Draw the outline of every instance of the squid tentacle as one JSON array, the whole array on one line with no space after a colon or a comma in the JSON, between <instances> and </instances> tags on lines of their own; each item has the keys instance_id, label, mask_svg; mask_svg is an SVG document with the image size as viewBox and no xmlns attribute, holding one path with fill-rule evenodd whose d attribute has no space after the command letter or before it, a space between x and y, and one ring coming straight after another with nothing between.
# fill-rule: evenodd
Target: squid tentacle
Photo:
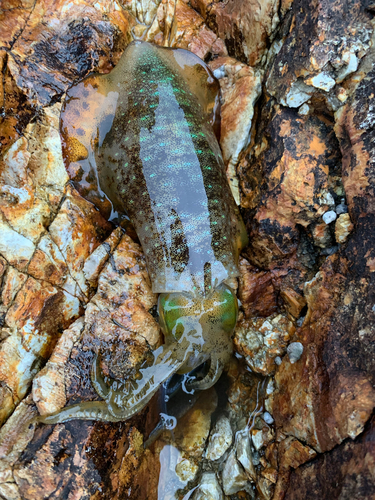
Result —
<instances>
[{"instance_id":1,"label":"squid tentacle","mask_svg":"<svg viewBox=\"0 0 375 500\"><path fill-rule=\"evenodd\" d=\"M220 377L222 373L224 368L224 364L220 357L217 353L213 352L210 359L210 367L208 372L206 376L201 380L194 380L186 384L188 390L205 390L211 387L217 382Z\"/></svg>"},{"instance_id":2,"label":"squid tentacle","mask_svg":"<svg viewBox=\"0 0 375 500\"><path fill-rule=\"evenodd\" d=\"M170 376L181 368L185 363L191 349L191 344L185 338L180 343L168 346L166 345L161 346L155 353L155 364L140 370L139 374L141 378L132 382L135 388L130 390L125 394L123 390L115 390L111 389L106 400L109 412L116 418L120 418L124 413L124 409L127 408L132 412L125 417L128 418L142 409L149 401L159 388Z\"/></svg>"}]
</instances>

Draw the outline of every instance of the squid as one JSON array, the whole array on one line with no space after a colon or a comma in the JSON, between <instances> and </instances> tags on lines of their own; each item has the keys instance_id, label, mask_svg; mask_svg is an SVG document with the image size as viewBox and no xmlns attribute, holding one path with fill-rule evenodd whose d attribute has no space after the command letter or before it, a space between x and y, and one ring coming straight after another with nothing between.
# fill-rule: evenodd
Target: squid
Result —
<instances>
[{"instance_id":1,"label":"squid","mask_svg":"<svg viewBox=\"0 0 375 500\"><path fill-rule=\"evenodd\" d=\"M238 315L238 300L231 285L238 274L238 255L248 242L245 227L229 186L217 137L219 84L204 62L187 50L160 47L146 42L136 41L128 46L116 67L108 75L91 76L69 89L61 117L61 133L63 137L65 158L70 166L79 164L86 172L95 165L94 175L99 202L110 203L111 216L126 213L133 225L143 248L153 291L159 294L158 314L165 341L140 368L132 380L121 381L105 377L100 368L100 352L95 356L91 371L91 381L102 401L85 402L69 406L54 414L40 417L43 423L57 423L77 418L110 421L126 420L144 408L162 384L174 374L188 374L204 362L209 361L209 370L201 380L187 377L186 390L206 390L217 382L233 351L232 338Z\"/></svg>"}]
</instances>

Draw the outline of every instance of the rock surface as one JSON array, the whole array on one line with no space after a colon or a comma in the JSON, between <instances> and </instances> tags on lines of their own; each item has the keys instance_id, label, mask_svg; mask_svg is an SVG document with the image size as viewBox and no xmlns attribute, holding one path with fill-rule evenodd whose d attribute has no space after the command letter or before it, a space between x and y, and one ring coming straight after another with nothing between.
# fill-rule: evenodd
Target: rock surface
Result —
<instances>
[{"instance_id":1,"label":"rock surface","mask_svg":"<svg viewBox=\"0 0 375 500\"><path fill-rule=\"evenodd\" d=\"M369 499L375 496L374 418L375 396L375 235L374 106L375 92L374 5L368 0L320 0L310 4L299 0L266 1L150 0L89 1L84 0L32 1L6 0L0 7L0 331L0 486L0 498L8 500L120 499L193 498L311 499ZM156 297L152 292L142 252L131 229L115 228L68 181L59 129L59 116L66 89L92 71L107 72L113 68L132 37L132 33L154 43L193 51L208 63L221 85L221 145L231 187L244 219L251 244L241 255L238 294L241 306L234 338L235 355L223 380L214 388L189 402L175 429L163 432L149 450L142 444L157 422L159 405L155 397L144 411L126 423L74 422L52 426L37 426L33 421L38 411L44 415L73 402L97 398L89 377L92 358L99 348L105 353L102 368L116 377L128 376L162 340L155 316Z\"/></svg>"}]
</instances>

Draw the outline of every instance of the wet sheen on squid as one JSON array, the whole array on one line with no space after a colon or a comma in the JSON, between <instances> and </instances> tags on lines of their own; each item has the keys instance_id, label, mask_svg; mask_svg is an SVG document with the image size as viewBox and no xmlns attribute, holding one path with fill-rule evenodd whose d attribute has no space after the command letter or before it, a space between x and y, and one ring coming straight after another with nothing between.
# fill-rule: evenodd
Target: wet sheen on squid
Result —
<instances>
[{"instance_id":1,"label":"wet sheen on squid","mask_svg":"<svg viewBox=\"0 0 375 500\"><path fill-rule=\"evenodd\" d=\"M238 275L238 257L247 240L243 222L230 190L219 145L214 131L218 84L203 61L188 51L158 47L145 42L133 42L126 50L115 69L107 75L91 76L69 90L60 122L65 154L71 167L77 165L96 186L98 204L110 199L112 214L127 213L134 226L144 251L153 291L159 293L158 312L166 343L153 352L152 360L141 367L136 377L124 383L104 377L100 368L100 353L94 358L91 375L94 388L103 400L83 403L67 407L55 414L41 417L40 422L55 423L77 418L114 421L125 420L141 410L165 381L175 373L185 374L209 360L210 366L205 378L188 382L188 390L208 389L218 380L232 353L232 335L237 320L238 308L236 295L230 285ZM86 113L86 109L95 110L94 119Z\"/></svg>"}]
</instances>

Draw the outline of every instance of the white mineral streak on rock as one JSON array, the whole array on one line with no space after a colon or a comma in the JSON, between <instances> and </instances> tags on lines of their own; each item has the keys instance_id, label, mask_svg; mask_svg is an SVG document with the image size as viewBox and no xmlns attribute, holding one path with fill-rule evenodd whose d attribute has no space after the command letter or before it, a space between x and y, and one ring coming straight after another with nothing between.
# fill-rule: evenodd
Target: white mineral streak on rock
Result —
<instances>
[{"instance_id":1,"label":"white mineral streak on rock","mask_svg":"<svg viewBox=\"0 0 375 500\"><path fill-rule=\"evenodd\" d=\"M64 407L66 403L66 399L64 375L64 368L68 360L74 344L79 340L84 326L84 319L81 317L72 324L63 334L59 340L54 350L52 355L46 365L36 376L33 381L32 389L33 399L37 406L39 413L43 415L52 413Z\"/></svg>"},{"instance_id":2,"label":"white mineral streak on rock","mask_svg":"<svg viewBox=\"0 0 375 500\"><path fill-rule=\"evenodd\" d=\"M334 210L330 210L330 211L325 212L322 217L323 220L327 225L336 220L337 216L336 212Z\"/></svg>"},{"instance_id":3,"label":"white mineral streak on rock","mask_svg":"<svg viewBox=\"0 0 375 500\"><path fill-rule=\"evenodd\" d=\"M230 422L226 416L221 416L215 424L210 434L209 439L208 445L205 453L205 457L209 460L217 460L224 455L224 454L232 444L233 435Z\"/></svg>"},{"instance_id":4,"label":"white mineral streak on rock","mask_svg":"<svg viewBox=\"0 0 375 500\"><path fill-rule=\"evenodd\" d=\"M199 484L193 495L192 500L223 500L224 498L223 493L218 480L214 472L207 472L203 474Z\"/></svg>"},{"instance_id":5,"label":"white mineral streak on rock","mask_svg":"<svg viewBox=\"0 0 375 500\"><path fill-rule=\"evenodd\" d=\"M299 342L293 342L287 346L287 353L291 364L293 364L301 358L303 351L303 345Z\"/></svg>"},{"instance_id":6,"label":"white mineral streak on rock","mask_svg":"<svg viewBox=\"0 0 375 500\"><path fill-rule=\"evenodd\" d=\"M247 485L248 481L247 475L242 467L239 463L236 458L236 452L232 449L228 456L227 460L226 460L222 474L222 482L225 495L230 495L234 494L243 489Z\"/></svg>"},{"instance_id":7,"label":"white mineral streak on rock","mask_svg":"<svg viewBox=\"0 0 375 500\"><path fill-rule=\"evenodd\" d=\"M237 204L240 204L240 198L238 180L236 172L236 168L240 155L248 145L250 141L250 134L254 112L254 106L261 93L261 85L262 77L261 73L252 68L240 63L234 59L227 57L217 59L210 65L212 70L216 70L216 74L219 79L222 95L221 119L222 123L222 132L220 143L224 161L227 166L227 175L231 188L232 192Z\"/></svg>"},{"instance_id":8,"label":"white mineral streak on rock","mask_svg":"<svg viewBox=\"0 0 375 500\"><path fill-rule=\"evenodd\" d=\"M318 74L305 80L306 84L325 91L328 92L334 87L336 83L334 79L326 72L322 72Z\"/></svg>"}]
</instances>

